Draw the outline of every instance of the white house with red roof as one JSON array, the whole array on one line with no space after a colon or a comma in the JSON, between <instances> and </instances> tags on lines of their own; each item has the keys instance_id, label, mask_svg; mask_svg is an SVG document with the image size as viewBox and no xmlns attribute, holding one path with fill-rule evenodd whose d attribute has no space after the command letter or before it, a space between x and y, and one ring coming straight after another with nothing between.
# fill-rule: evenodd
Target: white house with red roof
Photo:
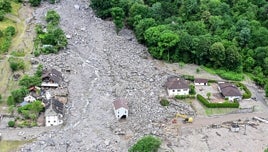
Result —
<instances>
[{"instance_id":1,"label":"white house with red roof","mask_svg":"<svg viewBox=\"0 0 268 152\"><path fill-rule=\"evenodd\" d=\"M169 77L165 85L166 86L168 95L172 97L172 96L181 95L189 95L189 84L182 78L175 77L171 77L170 79Z\"/></svg>"},{"instance_id":2,"label":"white house with red roof","mask_svg":"<svg viewBox=\"0 0 268 152\"><path fill-rule=\"evenodd\" d=\"M128 113L129 107L128 109L127 101L124 99L116 99L113 103L114 107L114 111L115 115L118 120L122 118L126 118L128 117Z\"/></svg>"}]
</instances>

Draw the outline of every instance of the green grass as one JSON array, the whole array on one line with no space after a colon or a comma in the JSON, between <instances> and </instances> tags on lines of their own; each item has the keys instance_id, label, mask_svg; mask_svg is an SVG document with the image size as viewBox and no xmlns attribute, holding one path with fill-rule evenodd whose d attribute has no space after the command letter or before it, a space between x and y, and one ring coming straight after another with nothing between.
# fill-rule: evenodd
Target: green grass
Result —
<instances>
[{"instance_id":1,"label":"green grass","mask_svg":"<svg viewBox=\"0 0 268 152\"><path fill-rule=\"evenodd\" d=\"M16 26L16 22L13 21L9 19L5 18L4 20L0 22L0 30L3 30L9 26L17 27Z\"/></svg>"},{"instance_id":2,"label":"green grass","mask_svg":"<svg viewBox=\"0 0 268 152\"><path fill-rule=\"evenodd\" d=\"M17 150L19 147L20 146L30 141L0 141L0 148L1 152L9 152Z\"/></svg>"},{"instance_id":3,"label":"green grass","mask_svg":"<svg viewBox=\"0 0 268 152\"><path fill-rule=\"evenodd\" d=\"M22 4L18 3L11 1L11 5L12 9L11 14L18 16L19 12L20 7L21 9L21 5Z\"/></svg>"},{"instance_id":4,"label":"green grass","mask_svg":"<svg viewBox=\"0 0 268 152\"><path fill-rule=\"evenodd\" d=\"M24 50L20 50L16 51L12 51L10 55L14 56L15 57L21 57L25 56L26 52L25 54Z\"/></svg>"},{"instance_id":5,"label":"green grass","mask_svg":"<svg viewBox=\"0 0 268 152\"><path fill-rule=\"evenodd\" d=\"M220 115L227 114L237 110L239 108L208 108L204 106L203 107L207 116Z\"/></svg>"},{"instance_id":6,"label":"green grass","mask_svg":"<svg viewBox=\"0 0 268 152\"><path fill-rule=\"evenodd\" d=\"M239 73L231 71L228 71L220 69L214 69L203 66L200 66L202 69L209 73L214 75L218 75L222 78L227 80L240 81L244 80L244 75L243 73Z\"/></svg>"}]
</instances>

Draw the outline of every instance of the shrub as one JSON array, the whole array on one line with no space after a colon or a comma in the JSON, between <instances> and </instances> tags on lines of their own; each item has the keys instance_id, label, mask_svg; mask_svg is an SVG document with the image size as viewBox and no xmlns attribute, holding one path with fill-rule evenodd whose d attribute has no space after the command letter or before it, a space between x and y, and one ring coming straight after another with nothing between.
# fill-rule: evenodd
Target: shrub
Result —
<instances>
[{"instance_id":1,"label":"shrub","mask_svg":"<svg viewBox=\"0 0 268 152\"><path fill-rule=\"evenodd\" d=\"M195 78L193 77L195 76L189 75L183 75L182 77L187 80L189 80L193 82Z\"/></svg>"},{"instance_id":2,"label":"shrub","mask_svg":"<svg viewBox=\"0 0 268 152\"><path fill-rule=\"evenodd\" d=\"M29 0L29 1L31 5L32 6L36 7L40 5L41 4L41 0Z\"/></svg>"},{"instance_id":3,"label":"shrub","mask_svg":"<svg viewBox=\"0 0 268 152\"><path fill-rule=\"evenodd\" d=\"M47 23L50 23L54 25L58 25L60 20L60 15L54 10L48 10L47 14L46 15L46 19Z\"/></svg>"},{"instance_id":4,"label":"shrub","mask_svg":"<svg viewBox=\"0 0 268 152\"><path fill-rule=\"evenodd\" d=\"M12 70L12 71L23 70L25 69L25 64L23 59L11 57L8 61L9 61L10 67Z\"/></svg>"},{"instance_id":5,"label":"shrub","mask_svg":"<svg viewBox=\"0 0 268 152\"><path fill-rule=\"evenodd\" d=\"M130 152L157 152L157 151L159 148L161 144L160 138L159 140L158 138L148 135L150 136L146 136L141 139L128 150Z\"/></svg>"},{"instance_id":6,"label":"shrub","mask_svg":"<svg viewBox=\"0 0 268 152\"><path fill-rule=\"evenodd\" d=\"M9 121L8 124L9 127L14 127L15 125L15 121Z\"/></svg>"},{"instance_id":7,"label":"shrub","mask_svg":"<svg viewBox=\"0 0 268 152\"><path fill-rule=\"evenodd\" d=\"M161 99L160 104L163 106L167 106L171 103L166 99Z\"/></svg>"},{"instance_id":8,"label":"shrub","mask_svg":"<svg viewBox=\"0 0 268 152\"><path fill-rule=\"evenodd\" d=\"M0 30L0 38L4 36L3 32Z\"/></svg>"},{"instance_id":9,"label":"shrub","mask_svg":"<svg viewBox=\"0 0 268 152\"><path fill-rule=\"evenodd\" d=\"M4 34L7 36L14 36L16 32L16 30L13 26L9 26L4 30Z\"/></svg>"},{"instance_id":10,"label":"shrub","mask_svg":"<svg viewBox=\"0 0 268 152\"><path fill-rule=\"evenodd\" d=\"M2 95L0 93L0 104L2 101Z\"/></svg>"},{"instance_id":11,"label":"shrub","mask_svg":"<svg viewBox=\"0 0 268 152\"><path fill-rule=\"evenodd\" d=\"M12 50L11 55L17 57L21 57L25 56L25 54L24 50L19 50L17 51L13 51Z\"/></svg>"},{"instance_id":12,"label":"shrub","mask_svg":"<svg viewBox=\"0 0 268 152\"><path fill-rule=\"evenodd\" d=\"M198 100L205 106L209 108L237 108L239 107L239 103L236 101L233 102L233 103L226 101L228 102L220 103L211 103L206 100L202 95L198 94L197 97Z\"/></svg>"},{"instance_id":13,"label":"shrub","mask_svg":"<svg viewBox=\"0 0 268 152\"><path fill-rule=\"evenodd\" d=\"M23 99L28 93L29 92L27 88L23 87L22 88L12 91L11 94L15 102L15 103L19 103L23 101Z\"/></svg>"},{"instance_id":14,"label":"shrub","mask_svg":"<svg viewBox=\"0 0 268 152\"><path fill-rule=\"evenodd\" d=\"M7 100L7 104L8 106L15 105L15 101L13 97L14 96L9 96Z\"/></svg>"},{"instance_id":15,"label":"shrub","mask_svg":"<svg viewBox=\"0 0 268 152\"><path fill-rule=\"evenodd\" d=\"M5 12L4 11L0 11L0 21L3 21L4 20Z\"/></svg>"},{"instance_id":16,"label":"shrub","mask_svg":"<svg viewBox=\"0 0 268 152\"><path fill-rule=\"evenodd\" d=\"M21 86L25 86L24 87L28 88L32 86L40 86L42 82L42 81L41 77L35 76L30 76L26 75L19 81L19 85Z\"/></svg>"},{"instance_id":17,"label":"shrub","mask_svg":"<svg viewBox=\"0 0 268 152\"><path fill-rule=\"evenodd\" d=\"M238 82L237 81L236 86L239 87L244 90L244 92L242 96L243 99L247 99L251 98L252 95L250 91L243 83Z\"/></svg>"},{"instance_id":18,"label":"shrub","mask_svg":"<svg viewBox=\"0 0 268 152\"><path fill-rule=\"evenodd\" d=\"M195 93L196 95L195 86L191 84L190 87L189 94L191 95L195 95Z\"/></svg>"},{"instance_id":19,"label":"shrub","mask_svg":"<svg viewBox=\"0 0 268 152\"><path fill-rule=\"evenodd\" d=\"M8 36L4 38L0 46L0 52L8 52L8 50L11 44L11 40L12 40L11 36Z\"/></svg>"}]
</instances>

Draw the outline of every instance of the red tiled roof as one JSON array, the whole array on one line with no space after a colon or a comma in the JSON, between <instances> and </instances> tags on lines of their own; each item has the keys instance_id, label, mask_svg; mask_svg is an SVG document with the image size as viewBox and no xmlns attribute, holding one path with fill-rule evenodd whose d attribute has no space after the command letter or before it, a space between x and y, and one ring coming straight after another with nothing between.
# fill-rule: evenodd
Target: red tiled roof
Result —
<instances>
[{"instance_id":1,"label":"red tiled roof","mask_svg":"<svg viewBox=\"0 0 268 152\"><path fill-rule=\"evenodd\" d=\"M123 107L123 108L128 109L129 109L127 103L128 102L124 99L116 99L113 103L116 110Z\"/></svg>"}]
</instances>

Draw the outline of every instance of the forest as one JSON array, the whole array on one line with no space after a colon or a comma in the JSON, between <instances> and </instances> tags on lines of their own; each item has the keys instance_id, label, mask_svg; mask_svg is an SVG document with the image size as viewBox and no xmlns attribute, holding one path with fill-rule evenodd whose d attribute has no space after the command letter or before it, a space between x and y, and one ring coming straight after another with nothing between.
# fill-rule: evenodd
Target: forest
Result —
<instances>
[{"instance_id":1,"label":"forest","mask_svg":"<svg viewBox=\"0 0 268 152\"><path fill-rule=\"evenodd\" d=\"M265 88L268 96L268 2L264 0L91 0L91 7L94 9L97 16L103 19L112 19L116 26L117 33L125 26L133 30L139 42L147 46L150 53L154 58L171 62L178 62L191 63L205 66L205 67L238 73L246 74L252 78L258 85Z\"/></svg>"}]
</instances>

